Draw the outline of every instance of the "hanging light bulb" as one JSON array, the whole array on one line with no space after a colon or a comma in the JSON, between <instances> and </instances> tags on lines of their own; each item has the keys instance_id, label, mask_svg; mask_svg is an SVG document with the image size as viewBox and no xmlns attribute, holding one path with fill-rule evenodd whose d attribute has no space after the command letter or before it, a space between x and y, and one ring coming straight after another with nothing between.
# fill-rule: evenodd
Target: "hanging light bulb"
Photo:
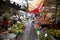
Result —
<instances>
[{"instance_id":1,"label":"hanging light bulb","mask_svg":"<svg viewBox=\"0 0 60 40\"><path fill-rule=\"evenodd\" d=\"M11 5L12 4L15 2L11 1Z\"/></svg>"},{"instance_id":2,"label":"hanging light bulb","mask_svg":"<svg viewBox=\"0 0 60 40\"><path fill-rule=\"evenodd\" d=\"M17 3L14 5L19 5Z\"/></svg>"}]
</instances>

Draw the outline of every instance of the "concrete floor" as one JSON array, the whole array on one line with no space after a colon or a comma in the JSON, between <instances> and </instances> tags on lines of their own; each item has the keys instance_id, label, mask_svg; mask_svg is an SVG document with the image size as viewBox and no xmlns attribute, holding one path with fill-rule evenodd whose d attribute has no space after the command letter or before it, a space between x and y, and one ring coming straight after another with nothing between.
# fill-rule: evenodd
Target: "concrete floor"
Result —
<instances>
[{"instance_id":1,"label":"concrete floor","mask_svg":"<svg viewBox=\"0 0 60 40\"><path fill-rule=\"evenodd\" d=\"M37 40L38 39L36 34L35 31L31 30L33 31L30 31L29 35L28 33L23 33L23 35L19 35L17 38L17 40Z\"/></svg>"}]
</instances>

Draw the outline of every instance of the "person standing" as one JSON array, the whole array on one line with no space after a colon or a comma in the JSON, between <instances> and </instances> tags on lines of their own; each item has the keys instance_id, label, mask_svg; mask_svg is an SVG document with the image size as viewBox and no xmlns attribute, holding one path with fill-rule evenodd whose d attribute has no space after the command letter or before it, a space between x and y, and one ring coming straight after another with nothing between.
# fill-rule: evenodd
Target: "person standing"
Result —
<instances>
[{"instance_id":1,"label":"person standing","mask_svg":"<svg viewBox=\"0 0 60 40\"><path fill-rule=\"evenodd\" d=\"M6 30L8 30L8 21L6 17L4 15L3 20L3 28Z\"/></svg>"}]
</instances>

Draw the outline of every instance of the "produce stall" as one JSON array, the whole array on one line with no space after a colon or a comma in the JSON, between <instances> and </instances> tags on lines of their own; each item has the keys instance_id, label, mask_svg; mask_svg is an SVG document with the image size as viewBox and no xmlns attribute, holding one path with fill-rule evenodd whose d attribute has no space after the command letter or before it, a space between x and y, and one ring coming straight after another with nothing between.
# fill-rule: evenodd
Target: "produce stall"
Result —
<instances>
[{"instance_id":1,"label":"produce stall","mask_svg":"<svg viewBox=\"0 0 60 40\"><path fill-rule=\"evenodd\" d=\"M36 33L40 40L55 40L53 39L59 40L60 38L60 30L55 29L47 27L41 28L43 27L36 27L35 29Z\"/></svg>"},{"instance_id":2,"label":"produce stall","mask_svg":"<svg viewBox=\"0 0 60 40\"><path fill-rule=\"evenodd\" d=\"M24 23L25 24L24 22L20 22L22 23L17 23L13 24L13 26L9 28L8 29L10 33L14 33L16 35L15 39L17 40L18 36L23 34L23 33L25 29Z\"/></svg>"},{"instance_id":3,"label":"produce stall","mask_svg":"<svg viewBox=\"0 0 60 40\"><path fill-rule=\"evenodd\" d=\"M13 25L11 28L8 28L9 31L16 34L21 33L23 33L24 29L23 31L24 23L23 22L14 24Z\"/></svg>"},{"instance_id":4,"label":"produce stall","mask_svg":"<svg viewBox=\"0 0 60 40\"><path fill-rule=\"evenodd\" d=\"M55 29L51 32L49 33L52 34L53 37L59 40L60 38L60 30L57 30Z\"/></svg>"}]
</instances>

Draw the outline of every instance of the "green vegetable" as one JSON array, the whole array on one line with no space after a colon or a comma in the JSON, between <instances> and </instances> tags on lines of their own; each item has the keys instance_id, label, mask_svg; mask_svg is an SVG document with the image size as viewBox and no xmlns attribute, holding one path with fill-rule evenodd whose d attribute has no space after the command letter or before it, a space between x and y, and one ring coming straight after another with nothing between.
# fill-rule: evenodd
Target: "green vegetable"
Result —
<instances>
[{"instance_id":1,"label":"green vegetable","mask_svg":"<svg viewBox=\"0 0 60 40\"><path fill-rule=\"evenodd\" d=\"M14 30L16 34L23 32L23 30L21 29L23 25L23 23L17 23L15 24L14 25Z\"/></svg>"}]
</instances>

